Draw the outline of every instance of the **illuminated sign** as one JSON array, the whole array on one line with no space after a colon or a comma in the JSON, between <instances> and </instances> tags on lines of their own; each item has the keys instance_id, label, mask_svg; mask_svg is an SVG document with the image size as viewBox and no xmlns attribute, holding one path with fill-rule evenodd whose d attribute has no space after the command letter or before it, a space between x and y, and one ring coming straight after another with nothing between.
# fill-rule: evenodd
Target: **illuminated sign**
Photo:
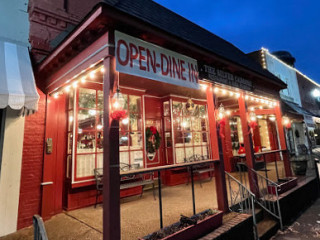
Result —
<instances>
[{"instance_id":1,"label":"illuminated sign","mask_svg":"<svg viewBox=\"0 0 320 240\"><path fill-rule=\"evenodd\" d=\"M197 89L199 89L198 78L197 62L196 60L169 50L133 37L117 31L115 31L115 44L116 66L116 70L120 72L155 80L171 84Z\"/></svg>"}]
</instances>

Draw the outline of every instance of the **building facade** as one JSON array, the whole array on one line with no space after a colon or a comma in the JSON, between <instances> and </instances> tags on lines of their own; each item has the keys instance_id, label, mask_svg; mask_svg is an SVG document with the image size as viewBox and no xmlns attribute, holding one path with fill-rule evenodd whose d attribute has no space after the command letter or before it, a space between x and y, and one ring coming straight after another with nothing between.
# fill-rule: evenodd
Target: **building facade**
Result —
<instances>
[{"instance_id":1,"label":"building facade","mask_svg":"<svg viewBox=\"0 0 320 240\"><path fill-rule=\"evenodd\" d=\"M280 92L284 114L286 114L292 120L291 128L287 130L287 144L292 153L299 154L299 145L304 145L309 148L314 147L316 143L314 131L316 127L315 121L316 121L319 111L319 105L316 98L312 95L312 91L318 88L319 84L309 78L297 70L294 66L295 59L287 52L279 51L280 55L271 54L267 49L262 48L261 50L248 54L262 65L266 69L286 83L288 87Z\"/></svg>"},{"instance_id":2,"label":"building facade","mask_svg":"<svg viewBox=\"0 0 320 240\"><path fill-rule=\"evenodd\" d=\"M20 196L21 178L21 172L23 149L23 138L25 130L25 118L23 115L28 113L28 110L36 110L37 100L38 97L34 87L34 82L28 49L29 24L27 11L28 1L24 0L16 0L12 1L2 1L0 11L0 26L2 30L0 34L0 97L0 236L2 236L16 231L18 219L18 208Z\"/></svg>"}]
</instances>

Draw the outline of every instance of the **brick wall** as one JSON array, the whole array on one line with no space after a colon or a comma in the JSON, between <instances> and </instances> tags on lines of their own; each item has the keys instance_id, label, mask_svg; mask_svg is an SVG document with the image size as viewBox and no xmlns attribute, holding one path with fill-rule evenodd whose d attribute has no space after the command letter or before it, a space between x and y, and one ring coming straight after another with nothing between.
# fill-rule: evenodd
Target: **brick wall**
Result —
<instances>
[{"instance_id":1,"label":"brick wall","mask_svg":"<svg viewBox=\"0 0 320 240\"><path fill-rule=\"evenodd\" d=\"M91 10L100 0L56 0L52 1L34 0L30 0L29 3L28 8L30 24L29 39L31 46L32 57L35 62L39 62L44 58L63 40L66 35L72 31L75 27Z\"/></svg>"},{"instance_id":2,"label":"brick wall","mask_svg":"<svg viewBox=\"0 0 320 240\"><path fill-rule=\"evenodd\" d=\"M45 129L45 118L46 96L38 88L38 92L40 96L38 107L38 112L25 118L25 130L23 143L22 164L21 175L20 196L18 214L18 223L17 228L19 229L28 226L32 224L32 215L40 213L41 203L41 185L42 179L43 153Z\"/></svg>"}]
</instances>

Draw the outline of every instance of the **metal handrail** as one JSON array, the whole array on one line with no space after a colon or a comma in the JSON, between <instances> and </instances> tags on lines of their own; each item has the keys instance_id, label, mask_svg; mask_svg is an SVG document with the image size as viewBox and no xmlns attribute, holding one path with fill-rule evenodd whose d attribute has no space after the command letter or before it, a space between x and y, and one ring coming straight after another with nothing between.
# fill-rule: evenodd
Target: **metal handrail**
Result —
<instances>
[{"instance_id":1,"label":"metal handrail","mask_svg":"<svg viewBox=\"0 0 320 240\"><path fill-rule=\"evenodd\" d=\"M34 215L33 217L34 235L34 240L48 240L47 234L45 228L42 218L38 215Z\"/></svg>"},{"instance_id":2,"label":"metal handrail","mask_svg":"<svg viewBox=\"0 0 320 240\"><path fill-rule=\"evenodd\" d=\"M248 171L250 171L255 174L257 178L257 182L253 181L254 184L256 188L259 192L259 198L256 198L256 203L272 216L279 220L281 230L282 229L283 229L282 217L280 208L279 195L280 185L269 179L260 174L255 170L251 168L247 167ZM270 187L274 186L275 194L271 193L270 192Z\"/></svg>"},{"instance_id":3,"label":"metal handrail","mask_svg":"<svg viewBox=\"0 0 320 240\"><path fill-rule=\"evenodd\" d=\"M253 218L253 230L255 239L258 239L257 227L257 223L255 213L255 194L251 192L248 188L239 181L237 179L227 172L225 172L227 184L229 187L229 192L228 197L229 207L230 211L232 211L244 213L251 214Z\"/></svg>"}]
</instances>

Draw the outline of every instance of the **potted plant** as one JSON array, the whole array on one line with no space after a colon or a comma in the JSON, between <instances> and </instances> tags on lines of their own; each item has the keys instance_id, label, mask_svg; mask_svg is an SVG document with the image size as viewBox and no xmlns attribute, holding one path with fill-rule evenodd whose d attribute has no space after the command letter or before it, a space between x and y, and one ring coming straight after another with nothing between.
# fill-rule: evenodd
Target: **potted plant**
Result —
<instances>
[{"instance_id":1,"label":"potted plant","mask_svg":"<svg viewBox=\"0 0 320 240\"><path fill-rule=\"evenodd\" d=\"M211 232L222 224L222 220L223 212L216 210L208 209L193 216L189 218L181 215L180 221L166 227L150 234L140 239L141 240L188 240L197 239Z\"/></svg>"},{"instance_id":2,"label":"potted plant","mask_svg":"<svg viewBox=\"0 0 320 240\"><path fill-rule=\"evenodd\" d=\"M307 170L307 159L303 158L305 159L299 159L301 160L297 159L291 160L293 171L294 171L295 175L305 175Z\"/></svg>"}]
</instances>

